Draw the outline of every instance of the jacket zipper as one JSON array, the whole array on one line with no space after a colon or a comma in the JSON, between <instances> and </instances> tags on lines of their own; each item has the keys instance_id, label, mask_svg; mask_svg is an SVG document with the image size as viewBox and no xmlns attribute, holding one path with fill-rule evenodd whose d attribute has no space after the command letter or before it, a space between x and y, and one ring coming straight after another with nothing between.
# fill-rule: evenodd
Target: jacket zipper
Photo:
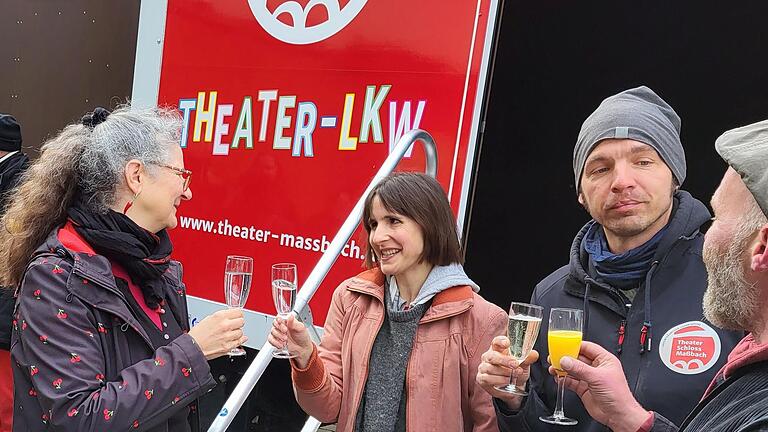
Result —
<instances>
[{"instance_id":1,"label":"jacket zipper","mask_svg":"<svg viewBox=\"0 0 768 432\"><path fill-rule=\"evenodd\" d=\"M650 356L644 355L640 355L640 363L638 368L637 377L635 384L631 390L637 400L639 398L638 391L644 382L643 375L648 366ZM669 257L674 249L680 245L682 240L692 240L696 234L690 237L681 236L673 243L664 255L658 262L658 269L661 269L666 261ZM651 277L657 277L657 271ZM642 338L642 333L641 336L641 341L645 342ZM649 288L644 286L644 290ZM698 234L700 231L696 230ZM629 314L627 316L629 319Z\"/></svg>"}]
</instances>

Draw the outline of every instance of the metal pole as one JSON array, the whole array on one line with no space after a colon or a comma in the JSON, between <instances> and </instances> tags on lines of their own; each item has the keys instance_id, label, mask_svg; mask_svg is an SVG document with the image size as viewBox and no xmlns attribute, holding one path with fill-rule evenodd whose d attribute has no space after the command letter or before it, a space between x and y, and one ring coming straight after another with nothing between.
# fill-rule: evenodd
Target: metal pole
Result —
<instances>
[{"instance_id":1,"label":"metal pole","mask_svg":"<svg viewBox=\"0 0 768 432\"><path fill-rule=\"evenodd\" d=\"M365 200L370 191L385 177L393 171L408 149L417 141L423 142L426 158L426 174L435 177L437 170L437 152L435 143L430 134L423 130L415 129L403 135L376 174L339 230L326 251L322 256L300 289L294 307L294 311L301 311L305 308L341 252L344 246L354 232L361 219ZM207 432L224 432L231 423L272 359L274 347L266 341L257 356L242 377Z\"/></svg>"},{"instance_id":2,"label":"metal pole","mask_svg":"<svg viewBox=\"0 0 768 432\"><path fill-rule=\"evenodd\" d=\"M320 421L312 417L310 417L305 424L301 430L301 432L316 432L322 424Z\"/></svg>"}]
</instances>

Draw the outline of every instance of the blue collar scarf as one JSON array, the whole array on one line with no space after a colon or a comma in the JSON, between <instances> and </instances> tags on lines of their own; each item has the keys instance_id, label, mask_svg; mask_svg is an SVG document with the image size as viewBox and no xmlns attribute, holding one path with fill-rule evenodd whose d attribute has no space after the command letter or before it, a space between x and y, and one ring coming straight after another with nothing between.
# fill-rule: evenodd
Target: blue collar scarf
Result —
<instances>
[{"instance_id":1,"label":"blue collar scarf","mask_svg":"<svg viewBox=\"0 0 768 432\"><path fill-rule=\"evenodd\" d=\"M590 263L589 267L596 272L597 279L601 280L616 288L623 289L629 289L638 287L648 271L654 258L658 246L666 230L666 226L659 231L655 236L642 245L621 254L614 254L610 251L604 231L601 225L594 220L581 242L581 247L589 256Z\"/></svg>"}]
</instances>

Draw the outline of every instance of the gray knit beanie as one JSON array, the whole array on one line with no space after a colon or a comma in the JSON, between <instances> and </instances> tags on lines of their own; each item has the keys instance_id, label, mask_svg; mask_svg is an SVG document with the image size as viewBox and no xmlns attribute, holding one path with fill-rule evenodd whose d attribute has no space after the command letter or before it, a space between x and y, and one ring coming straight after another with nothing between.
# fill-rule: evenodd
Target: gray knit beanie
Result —
<instances>
[{"instance_id":1,"label":"gray knit beanie","mask_svg":"<svg viewBox=\"0 0 768 432\"><path fill-rule=\"evenodd\" d=\"M768 119L757 123L727 131L718 138L715 144L717 152L733 169L739 173L743 181L754 197L765 215L768 216Z\"/></svg>"},{"instance_id":2,"label":"gray knit beanie","mask_svg":"<svg viewBox=\"0 0 768 432\"><path fill-rule=\"evenodd\" d=\"M685 154L680 139L681 120L674 110L650 88L642 86L618 93L603 100L599 107L583 122L573 154L573 162L576 190L580 192L580 182L587 157L598 143L605 139L629 139L644 143L654 148L669 168L677 181L678 185L682 185L686 175L686 167Z\"/></svg>"}]
</instances>

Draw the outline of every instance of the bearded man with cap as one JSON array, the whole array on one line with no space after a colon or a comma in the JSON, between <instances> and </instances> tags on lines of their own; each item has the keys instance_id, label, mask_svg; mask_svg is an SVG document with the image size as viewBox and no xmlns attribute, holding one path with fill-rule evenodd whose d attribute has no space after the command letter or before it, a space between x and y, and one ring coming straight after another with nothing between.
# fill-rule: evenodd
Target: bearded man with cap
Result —
<instances>
[{"instance_id":1,"label":"bearded man with cap","mask_svg":"<svg viewBox=\"0 0 768 432\"><path fill-rule=\"evenodd\" d=\"M689 432L768 431L768 120L758 123L726 132L716 142L716 149L729 166L711 201L715 216L714 223L705 236L703 255L709 278L703 301L704 316L720 328L749 332L728 356L727 363L719 370L696 407L683 422L673 421L661 413L654 412L647 401L634 399L624 379L618 359L603 347L589 342L582 343L579 361L571 358L561 361L561 367L569 373L568 386L580 396L595 419L617 432L671 432L679 430Z\"/></svg>"},{"instance_id":2,"label":"bearded man with cap","mask_svg":"<svg viewBox=\"0 0 768 432\"><path fill-rule=\"evenodd\" d=\"M18 182L20 176L29 164L29 159L21 150L22 140L20 126L13 116L5 114L0 114L0 217L3 214L8 197ZM12 289L0 289L0 400L8 402L13 400L12 373L10 366L10 355L11 317L13 310L14 302ZM12 403L0 403L0 432L10 431L12 426Z\"/></svg>"},{"instance_id":3,"label":"bearded man with cap","mask_svg":"<svg viewBox=\"0 0 768 432\"><path fill-rule=\"evenodd\" d=\"M686 177L685 155L680 139L680 118L670 106L648 87L638 87L607 97L583 124L573 153L573 167L578 200L593 218L576 235L570 251L570 263L552 273L536 286L531 302L544 307L541 331L531 356L519 366L508 354L508 340L502 336L495 339L478 370L477 381L493 396L501 431L534 430L605 431L605 426L592 419L578 396L570 391L564 394L564 413L579 422L572 427L550 426L538 419L551 415L555 407L557 385L548 372L547 321L551 307L584 309L583 338L609 348L620 360L622 378L639 401L673 421L680 422L693 407L730 351L742 337L742 333L716 329L702 319L701 304L707 277L701 255L703 241L702 226L711 219L705 205L680 188ZM521 389L530 375L529 396L521 397L499 392L494 387L513 379Z\"/></svg>"}]
</instances>

